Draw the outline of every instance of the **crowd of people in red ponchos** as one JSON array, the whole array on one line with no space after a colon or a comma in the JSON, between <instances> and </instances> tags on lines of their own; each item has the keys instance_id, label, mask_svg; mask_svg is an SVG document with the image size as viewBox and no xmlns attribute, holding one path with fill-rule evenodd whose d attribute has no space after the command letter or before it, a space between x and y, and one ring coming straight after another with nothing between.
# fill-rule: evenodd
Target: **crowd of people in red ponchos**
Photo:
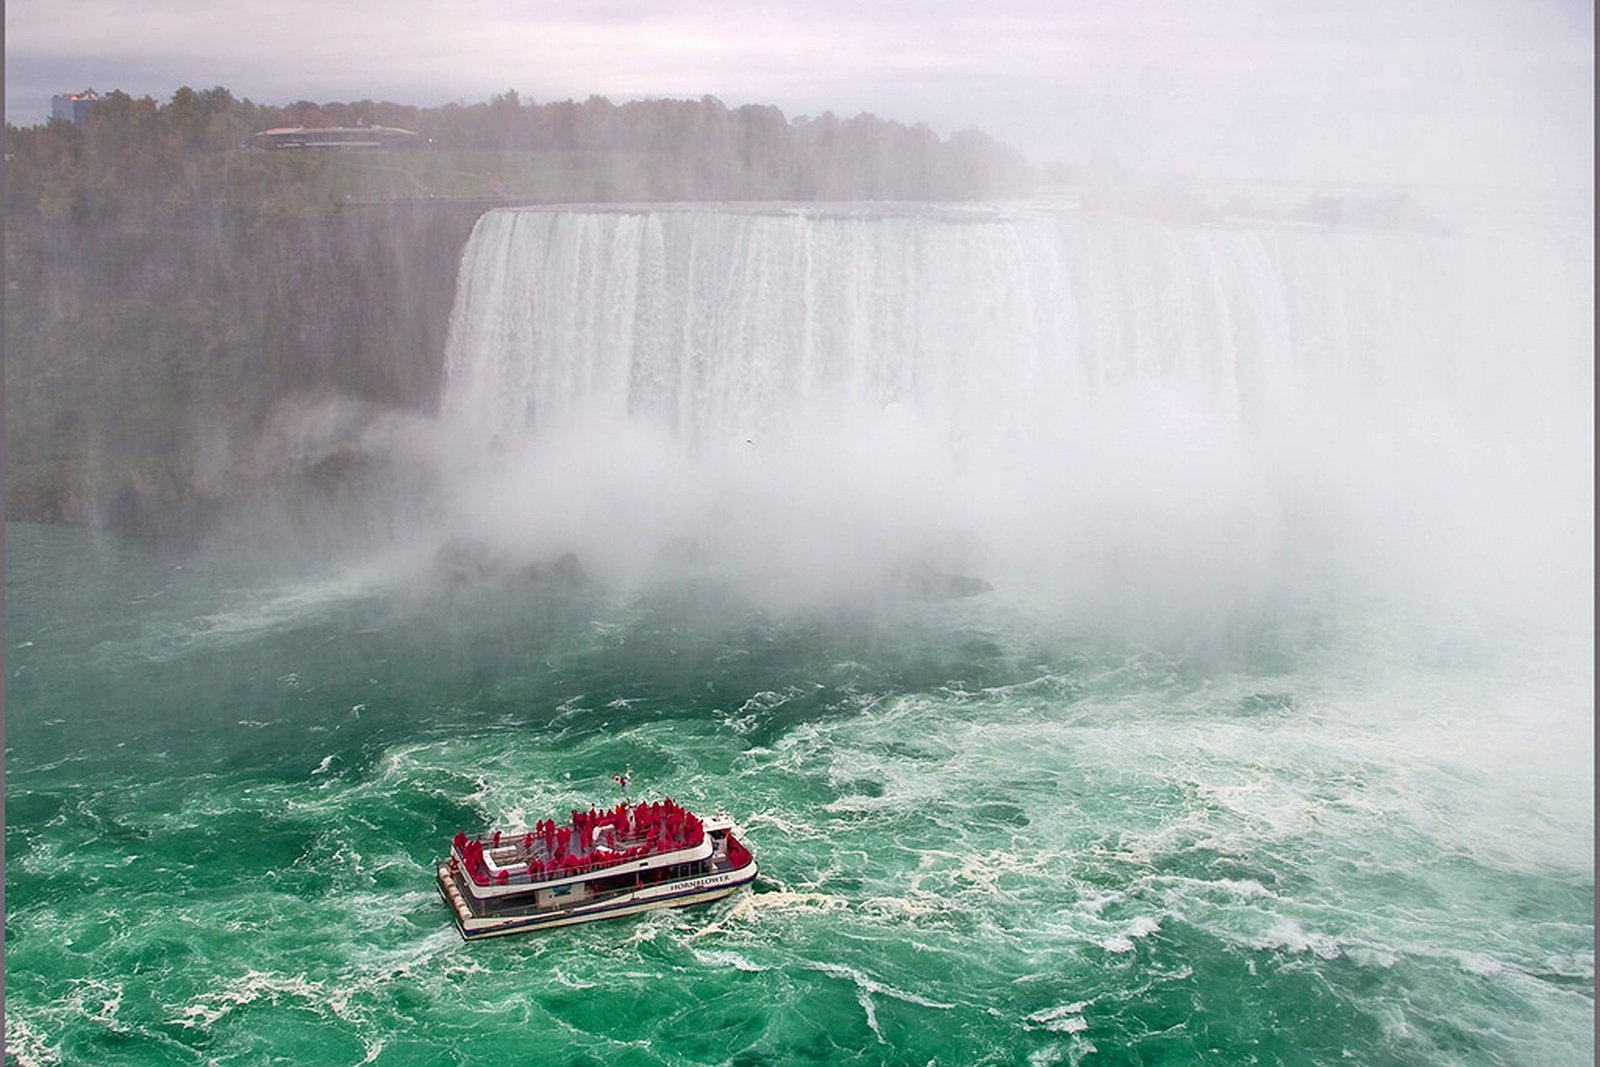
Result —
<instances>
[{"instance_id":1,"label":"crowd of people in red ponchos","mask_svg":"<svg viewBox=\"0 0 1600 1067\"><path fill-rule=\"evenodd\" d=\"M625 802L608 811L572 811L570 824L558 826L551 820L542 820L518 842L528 881L585 873L646 856L694 847L705 839L700 819L670 799L636 805L631 810ZM496 830L488 842L458 833L453 840L454 850L475 884L508 884L513 872L501 862L502 869L492 879L484 850L502 848L502 833ZM730 854L733 847L748 855L743 848L730 840ZM523 881L522 872L517 872L517 881Z\"/></svg>"}]
</instances>

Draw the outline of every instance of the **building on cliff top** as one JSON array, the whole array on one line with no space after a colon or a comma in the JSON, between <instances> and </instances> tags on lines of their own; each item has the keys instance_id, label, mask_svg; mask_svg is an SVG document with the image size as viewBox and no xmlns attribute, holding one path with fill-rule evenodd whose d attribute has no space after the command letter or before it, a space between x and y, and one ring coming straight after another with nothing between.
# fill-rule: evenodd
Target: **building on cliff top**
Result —
<instances>
[{"instance_id":1,"label":"building on cliff top","mask_svg":"<svg viewBox=\"0 0 1600 1067\"><path fill-rule=\"evenodd\" d=\"M413 131L398 128L373 125L363 125L354 127L330 127L310 128L303 126L274 128L251 135L252 147L269 150L292 149L390 149L415 147L426 142Z\"/></svg>"},{"instance_id":2,"label":"building on cliff top","mask_svg":"<svg viewBox=\"0 0 1600 1067\"><path fill-rule=\"evenodd\" d=\"M77 127L82 128L90 109L102 98L91 88L79 93L58 94L51 97L51 118L73 123Z\"/></svg>"}]
</instances>

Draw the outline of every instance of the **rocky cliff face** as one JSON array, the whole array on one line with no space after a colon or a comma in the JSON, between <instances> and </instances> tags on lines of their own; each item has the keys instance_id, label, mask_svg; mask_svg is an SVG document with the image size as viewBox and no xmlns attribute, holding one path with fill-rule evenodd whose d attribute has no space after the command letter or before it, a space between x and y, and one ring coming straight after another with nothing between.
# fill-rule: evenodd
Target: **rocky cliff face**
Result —
<instances>
[{"instance_id":1,"label":"rocky cliff face","mask_svg":"<svg viewBox=\"0 0 1600 1067\"><path fill-rule=\"evenodd\" d=\"M234 505L256 496L329 492L328 481L363 477L364 464L340 457L338 435L325 437L319 454L274 455L267 443L292 411L338 408L346 414L429 413L436 407L459 256L482 206L440 200L353 206L322 215L252 220L218 207L150 226L131 219L95 223L73 220L8 226L6 278L6 514L9 519L111 526L167 538L198 535Z\"/></svg>"}]
</instances>

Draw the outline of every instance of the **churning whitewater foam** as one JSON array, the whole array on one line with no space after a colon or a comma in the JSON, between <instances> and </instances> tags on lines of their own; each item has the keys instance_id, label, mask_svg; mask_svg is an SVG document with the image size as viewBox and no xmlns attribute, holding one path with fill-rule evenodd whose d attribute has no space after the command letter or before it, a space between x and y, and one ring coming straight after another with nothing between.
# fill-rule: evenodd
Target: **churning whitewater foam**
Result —
<instances>
[{"instance_id":1,"label":"churning whitewater foam","mask_svg":"<svg viewBox=\"0 0 1600 1067\"><path fill-rule=\"evenodd\" d=\"M1285 566L1333 565L1382 583L1544 610L1553 598L1591 603L1592 316L1592 234L1561 231L1440 235L1282 226L1183 226L1058 209L1009 214L997 211L668 209L503 210L482 217L463 258L442 403L460 529L528 557L573 549L598 567L647 567L663 550L708 554L749 573L791 572L856 585L905 558L1047 583L1104 612L1111 597L1223 606L1280 584Z\"/></svg>"}]
</instances>

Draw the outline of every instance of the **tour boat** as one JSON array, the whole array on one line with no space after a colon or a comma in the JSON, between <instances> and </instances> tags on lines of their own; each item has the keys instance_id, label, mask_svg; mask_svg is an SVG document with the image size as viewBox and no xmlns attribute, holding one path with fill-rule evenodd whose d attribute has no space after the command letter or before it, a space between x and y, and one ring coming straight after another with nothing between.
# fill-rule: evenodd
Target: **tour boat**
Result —
<instances>
[{"instance_id":1,"label":"tour boat","mask_svg":"<svg viewBox=\"0 0 1600 1067\"><path fill-rule=\"evenodd\" d=\"M653 803L621 804L608 811L572 811L570 821L559 826L552 820L540 820L533 829L508 833L497 830L484 839L456 834L447 859L436 868L439 891L454 911L459 932L467 940L525 932L711 901L728 895L755 880L758 866L749 850L735 837L735 822L723 812L703 820L667 798Z\"/></svg>"}]
</instances>

